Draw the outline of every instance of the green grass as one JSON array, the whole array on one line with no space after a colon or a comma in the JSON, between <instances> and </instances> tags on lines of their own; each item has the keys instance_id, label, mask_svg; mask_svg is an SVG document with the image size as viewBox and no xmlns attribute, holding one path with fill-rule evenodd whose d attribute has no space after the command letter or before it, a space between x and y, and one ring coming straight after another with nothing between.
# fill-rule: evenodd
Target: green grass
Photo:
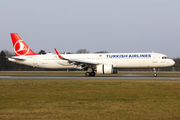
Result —
<instances>
[{"instance_id":1,"label":"green grass","mask_svg":"<svg viewBox=\"0 0 180 120\"><path fill-rule=\"evenodd\" d=\"M125 81L121 80L10 80L0 79L0 119L26 120L28 119L57 120L62 119L85 120L105 120L103 119L112 120L137 120L141 119L160 120L165 120L169 119L178 120L180 119L180 81L143 81L129 80Z\"/></svg>"}]
</instances>

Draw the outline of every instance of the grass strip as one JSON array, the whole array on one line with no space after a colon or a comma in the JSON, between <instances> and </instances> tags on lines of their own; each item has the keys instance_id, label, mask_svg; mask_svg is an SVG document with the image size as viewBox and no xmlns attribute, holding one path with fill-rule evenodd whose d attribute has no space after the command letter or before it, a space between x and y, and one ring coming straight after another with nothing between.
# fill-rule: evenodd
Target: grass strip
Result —
<instances>
[{"instance_id":1,"label":"grass strip","mask_svg":"<svg viewBox=\"0 0 180 120\"><path fill-rule=\"evenodd\" d=\"M51 119L55 120L64 119L82 120L86 119L88 120L97 119L102 120L106 119L117 120L121 119L125 120L134 119L132 120L147 119L160 120L175 119L180 119L180 81L153 81L127 80L129 81L121 80L15 80L17 79L12 80L0 79L0 119L16 119L20 120L29 119L34 119L47 120Z\"/></svg>"}]
</instances>

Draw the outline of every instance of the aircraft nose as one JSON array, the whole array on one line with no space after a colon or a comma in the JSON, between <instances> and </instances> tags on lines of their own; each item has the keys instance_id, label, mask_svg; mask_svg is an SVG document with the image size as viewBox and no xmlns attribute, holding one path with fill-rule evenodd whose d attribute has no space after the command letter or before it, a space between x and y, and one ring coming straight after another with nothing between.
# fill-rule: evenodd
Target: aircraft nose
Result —
<instances>
[{"instance_id":1,"label":"aircraft nose","mask_svg":"<svg viewBox=\"0 0 180 120\"><path fill-rule=\"evenodd\" d=\"M171 60L170 64L173 66L175 63L175 61L173 60Z\"/></svg>"}]
</instances>

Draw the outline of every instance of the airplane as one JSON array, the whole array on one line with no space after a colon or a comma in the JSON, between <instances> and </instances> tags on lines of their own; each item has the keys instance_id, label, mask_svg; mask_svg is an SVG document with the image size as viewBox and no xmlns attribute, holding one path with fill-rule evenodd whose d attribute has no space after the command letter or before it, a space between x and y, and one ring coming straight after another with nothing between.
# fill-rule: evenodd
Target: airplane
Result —
<instances>
[{"instance_id":1,"label":"airplane","mask_svg":"<svg viewBox=\"0 0 180 120\"><path fill-rule=\"evenodd\" d=\"M56 48L54 49L56 53L57 54L49 53L48 53L44 55L39 55L33 52L17 33L10 33L12 40L13 45L15 54L17 56L13 56L10 58L8 58L9 61L30 66L42 68L55 69L87 69L88 72L85 73L85 76L95 76L97 72L97 74L116 74L118 73L118 69L123 68L152 68L154 71L154 77L158 76L157 75L155 68L166 67L172 66L176 63L171 59L163 54L151 52L152 53L109 53L87 54L60 54Z\"/></svg>"}]
</instances>

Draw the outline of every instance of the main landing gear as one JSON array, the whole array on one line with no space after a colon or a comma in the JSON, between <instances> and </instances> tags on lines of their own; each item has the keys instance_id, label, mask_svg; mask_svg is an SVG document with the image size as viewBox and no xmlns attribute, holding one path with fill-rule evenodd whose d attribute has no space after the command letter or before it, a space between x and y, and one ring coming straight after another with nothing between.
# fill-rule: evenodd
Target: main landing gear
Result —
<instances>
[{"instance_id":1,"label":"main landing gear","mask_svg":"<svg viewBox=\"0 0 180 120\"><path fill-rule=\"evenodd\" d=\"M95 72L93 71L91 72L87 72L86 71L85 76L89 77L87 76L95 76Z\"/></svg>"},{"instance_id":2,"label":"main landing gear","mask_svg":"<svg viewBox=\"0 0 180 120\"><path fill-rule=\"evenodd\" d=\"M157 77L156 69L154 68L153 67L154 75L153 73L154 77Z\"/></svg>"}]
</instances>

